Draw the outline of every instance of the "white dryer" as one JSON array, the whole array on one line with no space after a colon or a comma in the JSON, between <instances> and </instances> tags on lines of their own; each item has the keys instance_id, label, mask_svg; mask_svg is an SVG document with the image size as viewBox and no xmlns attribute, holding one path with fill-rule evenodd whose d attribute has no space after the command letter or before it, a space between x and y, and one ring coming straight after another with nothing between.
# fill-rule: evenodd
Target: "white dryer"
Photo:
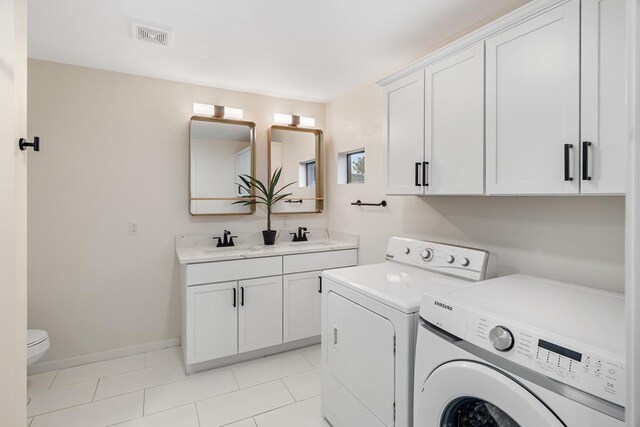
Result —
<instances>
[{"instance_id":1,"label":"white dryer","mask_svg":"<svg viewBox=\"0 0 640 427\"><path fill-rule=\"evenodd\" d=\"M322 321L322 413L334 427L410 427L412 423L413 369L418 313L422 294L429 290L445 292L469 286L485 277L489 262L487 251L394 237L389 241L385 263L333 270L323 272Z\"/></svg>"},{"instance_id":2,"label":"white dryer","mask_svg":"<svg viewBox=\"0 0 640 427\"><path fill-rule=\"evenodd\" d=\"M622 295L523 275L514 275L486 281L469 288L447 293L429 292L422 298L415 364L415 427L451 426L594 427L623 427L625 399L624 330L624 300Z\"/></svg>"}]
</instances>

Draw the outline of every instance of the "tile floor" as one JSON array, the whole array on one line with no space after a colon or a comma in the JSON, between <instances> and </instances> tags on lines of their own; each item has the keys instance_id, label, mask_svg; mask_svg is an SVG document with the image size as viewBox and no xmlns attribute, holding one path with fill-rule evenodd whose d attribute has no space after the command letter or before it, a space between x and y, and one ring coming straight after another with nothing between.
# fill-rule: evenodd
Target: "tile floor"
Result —
<instances>
[{"instance_id":1,"label":"tile floor","mask_svg":"<svg viewBox=\"0 0 640 427\"><path fill-rule=\"evenodd\" d=\"M330 427L320 414L320 346L316 345L288 352L186 376L182 364L181 348L177 347L30 376L28 380L28 388L31 399L28 409L27 427L105 427L110 426L135 427Z\"/></svg>"}]
</instances>

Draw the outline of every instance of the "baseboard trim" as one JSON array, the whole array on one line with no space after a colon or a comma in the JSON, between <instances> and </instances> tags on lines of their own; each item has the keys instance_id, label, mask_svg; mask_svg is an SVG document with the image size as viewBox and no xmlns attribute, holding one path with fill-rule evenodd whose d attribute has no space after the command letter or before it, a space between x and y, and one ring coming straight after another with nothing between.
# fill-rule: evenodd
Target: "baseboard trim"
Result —
<instances>
[{"instance_id":1,"label":"baseboard trim","mask_svg":"<svg viewBox=\"0 0 640 427\"><path fill-rule=\"evenodd\" d=\"M80 356L37 363L28 368L28 374L30 375L63 369L123 357L178 346L180 345L180 337L151 342L138 345L115 349Z\"/></svg>"}]
</instances>

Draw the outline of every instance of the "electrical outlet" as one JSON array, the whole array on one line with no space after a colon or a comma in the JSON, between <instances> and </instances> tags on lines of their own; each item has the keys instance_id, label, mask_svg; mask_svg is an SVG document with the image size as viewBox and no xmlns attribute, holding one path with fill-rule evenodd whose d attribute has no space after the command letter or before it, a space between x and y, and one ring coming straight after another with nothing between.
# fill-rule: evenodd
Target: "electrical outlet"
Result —
<instances>
[{"instance_id":1,"label":"electrical outlet","mask_svg":"<svg viewBox=\"0 0 640 427\"><path fill-rule=\"evenodd\" d=\"M282 228L285 229L287 228L289 223L288 218L288 217L284 216L286 217L282 217Z\"/></svg>"},{"instance_id":2,"label":"electrical outlet","mask_svg":"<svg viewBox=\"0 0 640 427\"><path fill-rule=\"evenodd\" d=\"M129 225L128 229L129 231L129 235L138 235L138 225L137 221L129 221Z\"/></svg>"}]
</instances>

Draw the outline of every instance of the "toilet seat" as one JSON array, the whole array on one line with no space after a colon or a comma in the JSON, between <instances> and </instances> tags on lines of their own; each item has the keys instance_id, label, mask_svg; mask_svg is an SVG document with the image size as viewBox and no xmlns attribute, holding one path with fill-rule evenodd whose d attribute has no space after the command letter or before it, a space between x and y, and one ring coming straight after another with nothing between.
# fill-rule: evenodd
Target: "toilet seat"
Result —
<instances>
[{"instance_id":1,"label":"toilet seat","mask_svg":"<svg viewBox=\"0 0 640 427\"><path fill-rule=\"evenodd\" d=\"M49 349L50 345L49 338L47 332L43 330L28 330L27 335L27 357L29 365L36 361Z\"/></svg>"},{"instance_id":2,"label":"toilet seat","mask_svg":"<svg viewBox=\"0 0 640 427\"><path fill-rule=\"evenodd\" d=\"M28 330L27 335L27 347L31 347L40 343L48 339L48 335L46 331L42 330Z\"/></svg>"}]
</instances>

